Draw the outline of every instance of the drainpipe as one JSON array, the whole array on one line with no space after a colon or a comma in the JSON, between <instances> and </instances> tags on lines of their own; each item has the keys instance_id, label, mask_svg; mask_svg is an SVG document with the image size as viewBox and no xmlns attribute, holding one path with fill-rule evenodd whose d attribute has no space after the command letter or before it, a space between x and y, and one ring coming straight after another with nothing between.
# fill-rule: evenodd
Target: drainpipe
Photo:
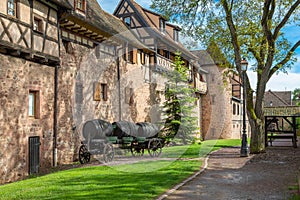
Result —
<instances>
[{"instance_id":1,"label":"drainpipe","mask_svg":"<svg viewBox=\"0 0 300 200\"><path fill-rule=\"evenodd\" d=\"M121 90L120 75L120 62L118 57L117 59L117 70L118 86L118 95L119 111L119 121L123 120L122 119L121 115L122 116L121 110L122 112L121 97Z\"/></svg>"},{"instance_id":2,"label":"drainpipe","mask_svg":"<svg viewBox=\"0 0 300 200\"><path fill-rule=\"evenodd\" d=\"M58 126L58 71L60 67L60 64L55 66L54 81L54 101L53 126L53 166L56 167L57 165L57 144ZM61 37L60 32L60 26L58 21L57 20L57 25L58 43L58 51L59 59L61 55L60 48ZM59 14L57 10L57 19L59 19Z\"/></svg>"},{"instance_id":3,"label":"drainpipe","mask_svg":"<svg viewBox=\"0 0 300 200\"><path fill-rule=\"evenodd\" d=\"M58 98L58 71L59 65L55 66L54 84L54 108L53 125L53 166L56 167L57 165L57 126L58 104L57 102Z\"/></svg>"}]
</instances>

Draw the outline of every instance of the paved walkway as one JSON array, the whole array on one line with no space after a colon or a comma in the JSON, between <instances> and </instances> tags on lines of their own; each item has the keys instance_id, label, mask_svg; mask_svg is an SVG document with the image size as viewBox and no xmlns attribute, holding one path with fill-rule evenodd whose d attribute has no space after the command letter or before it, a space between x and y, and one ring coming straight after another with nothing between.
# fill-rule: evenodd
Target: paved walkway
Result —
<instances>
[{"instance_id":1,"label":"paved walkway","mask_svg":"<svg viewBox=\"0 0 300 200\"><path fill-rule=\"evenodd\" d=\"M275 146L277 144L273 142L273 146L268 148L266 153L262 154L254 155L247 157L240 157L240 148L225 148L213 153L209 156L207 168L201 173L175 190L171 190L157 199L172 199L197 200L276 200L287 200L291 195L291 191L288 189L297 184L297 174L299 173L300 161L300 148L294 148L290 146L283 147ZM284 143L278 143L281 145Z\"/></svg>"}]
</instances>

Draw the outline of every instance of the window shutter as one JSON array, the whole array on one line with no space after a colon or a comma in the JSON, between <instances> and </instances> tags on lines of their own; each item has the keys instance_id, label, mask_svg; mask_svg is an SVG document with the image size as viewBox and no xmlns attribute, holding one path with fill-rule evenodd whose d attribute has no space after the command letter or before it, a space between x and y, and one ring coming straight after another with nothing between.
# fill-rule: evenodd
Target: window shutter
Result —
<instances>
[{"instance_id":1,"label":"window shutter","mask_svg":"<svg viewBox=\"0 0 300 200\"><path fill-rule=\"evenodd\" d=\"M132 63L135 63L133 64L137 63L137 53L138 53L137 49L133 49L132 54L133 58L132 56Z\"/></svg>"},{"instance_id":2,"label":"window shutter","mask_svg":"<svg viewBox=\"0 0 300 200\"><path fill-rule=\"evenodd\" d=\"M103 100L106 101L108 100L108 87L106 83L103 88L104 89L103 93L104 91Z\"/></svg>"}]
</instances>

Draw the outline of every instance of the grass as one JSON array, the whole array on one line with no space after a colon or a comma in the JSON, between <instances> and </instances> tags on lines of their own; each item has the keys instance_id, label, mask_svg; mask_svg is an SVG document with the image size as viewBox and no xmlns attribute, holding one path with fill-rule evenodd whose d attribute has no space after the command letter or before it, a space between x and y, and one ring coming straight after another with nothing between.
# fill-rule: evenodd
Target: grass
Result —
<instances>
[{"instance_id":1,"label":"grass","mask_svg":"<svg viewBox=\"0 0 300 200\"><path fill-rule=\"evenodd\" d=\"M290 200L300 200L300 193L297 191L299 191L299 187L297 183L296 185L289 186L288 189L295 192L293 192L293 193L289 199Z\"/></svg>"},{"instance_id":2,"label":"grass","mask_svg":"<svg viewBox=\"0 0 300 200\"><path fill-rule=\"evenodd\" d=\"M132 200L137 199L153 199L164 192L168 189L192 175L195 171L199 170L202 163L199 157L203 157L207 153L216 149L223 147L240 145L240 140L213 140L204 142L200 145L196 144L188 146L183 146L167 147L163 149L163 158L176 158L179 154L180 159L173 160L169 159L154 161L140 162L133 164L120 165L111 167L107 166L98 166L78 168L74 169L57 172L43 176L30 178L26 180L0 186L0 199L92 199L118 199L122 200L128 199Z\"/></svg>"}]
</instances>

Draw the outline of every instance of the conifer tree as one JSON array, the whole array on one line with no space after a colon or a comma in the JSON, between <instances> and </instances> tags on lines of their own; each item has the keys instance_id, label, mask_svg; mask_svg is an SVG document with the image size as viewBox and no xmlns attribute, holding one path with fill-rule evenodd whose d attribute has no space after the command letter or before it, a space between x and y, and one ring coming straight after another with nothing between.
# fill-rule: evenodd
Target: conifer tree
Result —
<instances>
[{"instance_id":1,"label":"conifer tree","mask_svg":"<svg viewBox=\"0 0 300 200\"><path fill-rule=\"evenodd\" d=\"M165 97L166 100L163 104L163 120L164 126L161 133L161 137L165 138L167 142L171 141L173 139L177 139L184 144L186 144L193 139L193 135L197 127L197 118L193 116L193 110L195 107L195 103L196 99L194 90L189 83L188 72L188 68L184 64L181 58L180 53L176 53L174 65L173 64L174 70L165 74L168 80L166 84Z\"/></svg>"}]
</instances>

